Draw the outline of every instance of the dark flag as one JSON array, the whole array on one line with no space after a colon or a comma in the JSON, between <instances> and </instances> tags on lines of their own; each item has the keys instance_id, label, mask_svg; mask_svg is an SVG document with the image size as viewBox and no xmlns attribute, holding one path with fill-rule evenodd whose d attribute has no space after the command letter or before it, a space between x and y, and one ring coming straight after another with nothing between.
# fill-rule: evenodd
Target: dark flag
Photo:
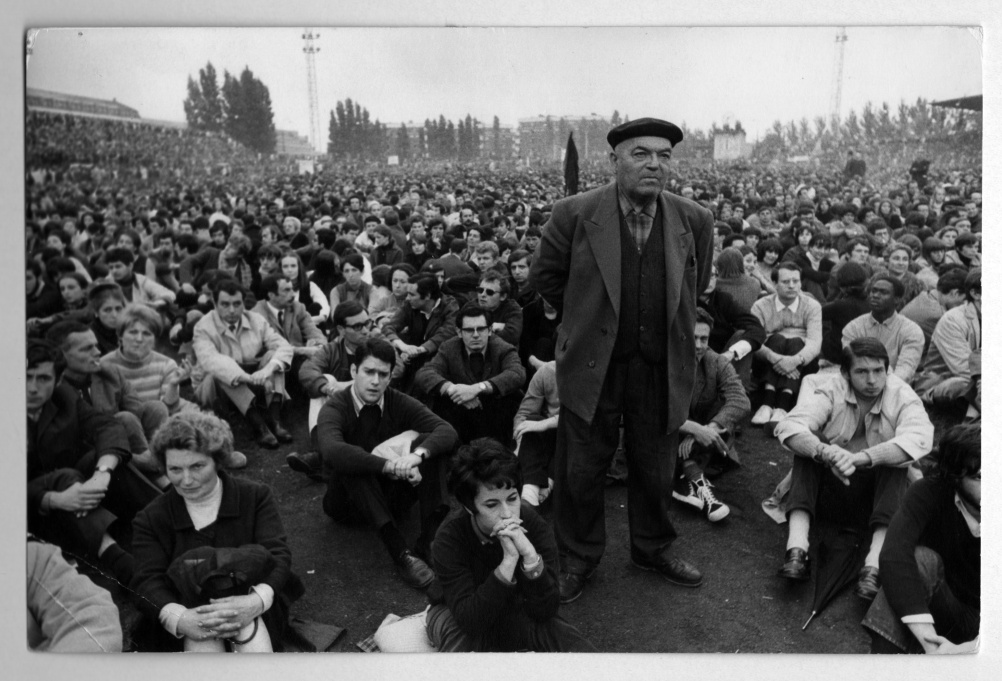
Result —
<instances>
[{"instance_id":1,"label":"dark flag","mask_svg":"<svg viewBox=\"0 0 1002 681\"><path fill-rule=\"evenodd\" d=\"M578 161L578 153L573 138L573 132L570 132L568 139L564 165L564 174L566 195L570 196L578 193L579 174Z\"/></svg>"}]
</instances>

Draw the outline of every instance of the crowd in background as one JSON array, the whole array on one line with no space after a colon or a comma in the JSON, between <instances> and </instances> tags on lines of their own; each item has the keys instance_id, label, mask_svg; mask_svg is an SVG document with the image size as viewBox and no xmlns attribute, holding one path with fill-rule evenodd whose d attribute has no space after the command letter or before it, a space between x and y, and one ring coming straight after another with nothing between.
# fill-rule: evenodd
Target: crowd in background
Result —
<instances>
[{"instance_id":1,"label":"crowd in background","mask_svg":"<svg viewBox=\"0 0 1002 681\"><path fill-rule=\"evenodd\" d=\"M195 641L200 637L185 615L199 607L170 592L165 575L151 573L154 557L162 562L173 507L157 501L199 464L217 469L227 491L244 485L227 472L247 465L243 450L289 442L288 423L309 419L312 450L288 458L288 466L329 483L344 467L324 436L326 403L352 387L372 342L385 341L394 356L389 384L453 429L456 447L488 437L519 454L520 498L536 507L553 489L547 471L559 402L553 373L561 315L536 294L528 271L555 202L564 196L564 175L558 167L325 168L318 174L296 174L283 162L260 158L222 137L140 124L31 112L26 120L26 326L28 338L29 418L29 528L39 536L94 559L108 574L140 590L166 634ZM862 149L845 167L679 163L667 190L707 207L714 215L714 278L699 302L711 361L732 367L737 378L692 411L706 422L728 405L726 429L733 433L749 423L779 430L813 373L838 372L845 344L863 335L880 339L890 354L889 371L911 386L941 427L981 419L981 168L978 154L960 149L927 160ZM280 649L281 620L302 589L292 573L280 519L265 486L247 483L241 491L267 536L248 535L242 523L227 525L228 546L266 545L262 560L277 564L246 593L200 616L240 650ZM702 509L711 523L725 518L727 505L699 482L710 463L704 459L695 473L687 463L676 498ZM424 588L429 582L410 557L429 563L428 535L401 561L396 535L380 532L406 583ZM254 443L234 442L230 428L203 412L249 423ZM580 173L581 192L610 180L607 169L589 164ZM197 529L220 520L189 500L186 507ZM806 295L795 331L778 311ZM174 461L179 450L211 455L212 463ZM184 534L171 550L198 548L199 542ZM338 519L335 494L328 492L323 510ZM682 447L699 447L706 433L694 431ZM774 358L796 356L795 368ZM222 304L240 307L228 318Z\"/></svg>"}]
</instances>

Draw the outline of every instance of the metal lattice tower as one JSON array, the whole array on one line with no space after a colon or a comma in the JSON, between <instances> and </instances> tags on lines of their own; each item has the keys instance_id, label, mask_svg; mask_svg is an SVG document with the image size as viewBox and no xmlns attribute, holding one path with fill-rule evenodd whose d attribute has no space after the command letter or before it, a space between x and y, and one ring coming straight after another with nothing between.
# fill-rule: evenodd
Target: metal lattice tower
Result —
<instances>
[{"instance_id":1,"label":"metal lattice tower","mask_svg":"<svg viewBox=\"0 0 1002 681\"><path fill-rule=\"evenodd\" d=\"M836 53L831 105L830 109L831 121L838 121L840 118L840 113L842 89L843 69L845 49L845 42L848 40L845 27L840 27L835 37ZM837 138L838 134L838 127L834 127L833 133Z\"/></svg>"},{"instance_id":2,"label":"metal lattice tower","mask_svg":"<svg viewBox=\"0 0 1002 681\"><path fill-rule=\"evenodd\" d=\"M302 36L305 43L303 50L306 55L310 117L310 139L315 150L322 149L322 143L318 100L315 55L321 48L315 45L314 40L319 38L319 33L314 34L311 28L306 28Z\"/></svg>"}]
</instances>

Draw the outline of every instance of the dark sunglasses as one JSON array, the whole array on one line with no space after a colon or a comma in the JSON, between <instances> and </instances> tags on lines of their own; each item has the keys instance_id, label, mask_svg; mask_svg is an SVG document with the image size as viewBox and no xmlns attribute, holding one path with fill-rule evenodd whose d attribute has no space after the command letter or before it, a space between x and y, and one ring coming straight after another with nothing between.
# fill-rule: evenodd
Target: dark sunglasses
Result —
<instances>
[{"instance_id":1,"label":"dark sunglasses","mask_svg":"<svg viewBox=\"0 0 1002 681\"><path fill-rule=\"evenodd\" d=\"M492 296L498 294L499 290L492 289L484 287L479 287L475 290L480 294L484 294L488 296Z\"/></svg>"}]
</instances>

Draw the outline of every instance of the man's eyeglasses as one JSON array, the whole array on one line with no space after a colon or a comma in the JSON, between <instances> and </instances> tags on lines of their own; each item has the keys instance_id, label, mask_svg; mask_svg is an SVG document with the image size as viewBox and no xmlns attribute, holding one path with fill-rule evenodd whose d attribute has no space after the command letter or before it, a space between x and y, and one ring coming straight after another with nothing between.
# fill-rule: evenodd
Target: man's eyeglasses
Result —
<instances>
[{"instance_id":1,"label":"man's eyeglasses","mask_svg":"<svg viewBox=\"0 0 1002 681\"><path fill-rule=\"evenodd\" d=\"M464 327L460 329L464 333L472 335L482 335L488 331L489 327L485 326L480 326L476 327Z\"/></svg>"},{"instance_id":2,"label":"man's eyeglasses","mask_svg":"<svg viewBox=\"0 0 1002 681\"><path fill-rule=\"evenodd\" d=\"M483 294L488 296L492 296L496 295L501 291L484 287L478 287L476 290L478 294Z\"/></svg>"},{"instance_id":3,"label":"man's eyeglasses","mask_svg":"<svg viewBox=\"0 0 1002 681\"><path fill-rule=\"evenodd\" d=\"M371 329L374 325L374 321L370 319L365 321L354 324L346 324L344 328L350 329L356 332L360 332L364 329Z\"/></svg>"}]
</instances>

